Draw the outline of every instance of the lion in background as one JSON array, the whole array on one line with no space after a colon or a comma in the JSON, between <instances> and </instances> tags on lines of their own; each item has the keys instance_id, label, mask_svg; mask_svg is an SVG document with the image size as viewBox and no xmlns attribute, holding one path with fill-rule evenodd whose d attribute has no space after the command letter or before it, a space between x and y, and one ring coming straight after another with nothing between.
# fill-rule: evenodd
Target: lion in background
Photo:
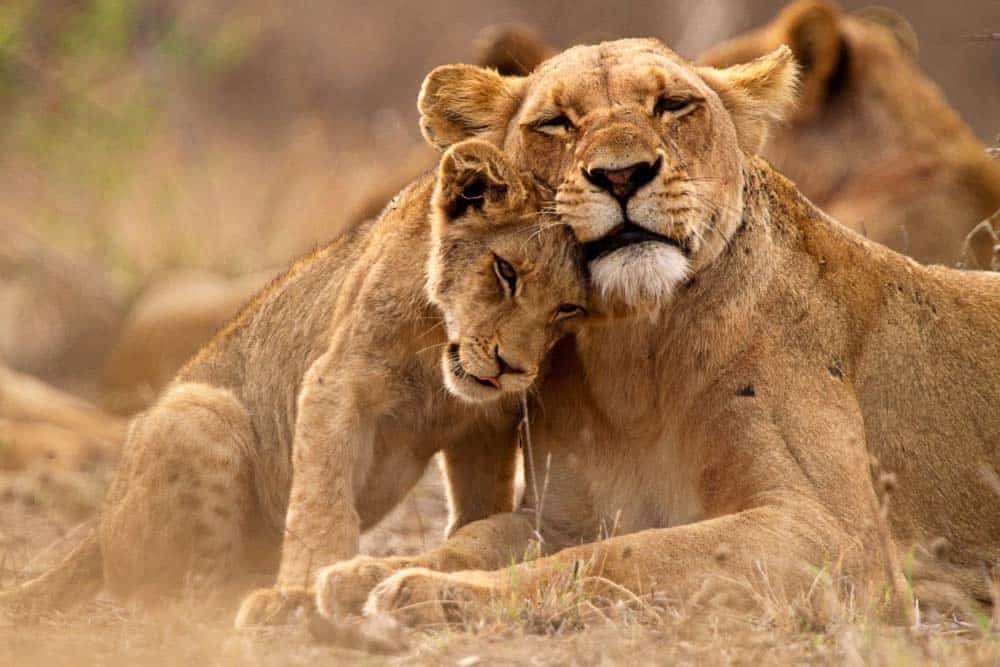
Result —
<instances>
[{"instance_id":1,"label":"lion in background","mask_svg":"<svg viewBox=\"0 0 1000 667\"><path fill-rule=\"evenodd\" d=\"M704 65L725 66L752 59L783 43L789 45L803 69L799 106L789 122L774 132L763 154L821 208L859 233L922 262L953 266L960 260L963 238L978 223L1000 208L1000 166L989 159L984 146L946 101L940 89L923 74L916 61L917 39L910 25L896 13L878 8L848 14L826 0L801 0L786 7L771 24L714 47L699 59Z\"/></svg>"}]
</instances>

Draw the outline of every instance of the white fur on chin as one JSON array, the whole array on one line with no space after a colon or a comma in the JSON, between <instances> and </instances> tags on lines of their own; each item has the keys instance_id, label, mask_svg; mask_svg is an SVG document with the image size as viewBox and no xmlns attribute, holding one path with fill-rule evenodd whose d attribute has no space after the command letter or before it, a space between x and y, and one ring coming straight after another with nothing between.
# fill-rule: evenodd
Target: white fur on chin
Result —
<instances>
[{"instance_id":1,"label":"white fur on chin","mask_svg":"<svg viewBox=\"0 0 1000 667\"><path fill-rule=\"evenodd\" d=\"M690 262L679 249L673 246L655 242L648 242L625 247L601 257L590 264L592 282L604 299L623 303L630 307L662 305L669 300L677 286L685 281L691 272Z\"/></svg>"}]
</instances>

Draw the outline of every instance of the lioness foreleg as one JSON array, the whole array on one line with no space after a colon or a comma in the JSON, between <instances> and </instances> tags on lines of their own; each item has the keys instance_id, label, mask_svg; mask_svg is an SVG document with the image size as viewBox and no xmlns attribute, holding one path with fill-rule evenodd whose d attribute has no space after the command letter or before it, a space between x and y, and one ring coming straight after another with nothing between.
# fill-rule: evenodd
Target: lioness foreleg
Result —
<instances>
[{"instance_id":1,"label":"lioness foreleg","mask_svg":"<svg viewBox=\"0 0 1000 667\"><path fill-rule=\"evenodd\" d=\"M373 590L365 606L366 613L396 613L410 624L443 623L482 613L492 601L513 595L536 596L558 587L577 591L590 598L632 600L659 591L678 601L686 600L713 579L749 586L760 585L762 576L807 590L818 570L838 558L858 561L860 545L849 538L829 515L812 513L806 521L803 513L780 506L763 506L702 522L672 528L647 530L564 550L552 556L493 571L434 572L428 569L407 569L390 576Z\"/></svg>"}]
</instances>

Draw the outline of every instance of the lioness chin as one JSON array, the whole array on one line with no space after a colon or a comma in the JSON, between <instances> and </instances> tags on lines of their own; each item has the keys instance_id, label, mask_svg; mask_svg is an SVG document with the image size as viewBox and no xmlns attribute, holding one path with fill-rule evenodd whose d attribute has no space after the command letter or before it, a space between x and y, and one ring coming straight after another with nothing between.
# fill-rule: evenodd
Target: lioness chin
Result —
<instances>
[{"instance_id":1,"label":"lioness chin","mask_svg":"<svg viewBox=\"0 0 1000 667\"><path fill-rule=\"evenodd\" d=\"M546 494L539 508L530 493L519 511L469 523L438 548L407 560L414 568L394 572L394 561L347 562L324 570L317 582L321 608L345 609L368 586L367 611L393 611L414 622L441 622L486 613L490 599L555 590L569 582L604 599L658 593L682 601L712 580L791 599L808 595L820 571L834 571L850 583L858 605L895 601L894 614L909 609L900 561L906 553L919 601L939 603L942 585L981 601L990 599L984 567L1000 558L1000 497L994 487L1000 454L1000 275L923 267L842 227L811 204L791 183L756 156L771 121L784 116L794 95L795 63L785 46L751 63L722 70L692 67L656 40L623 40L573 49L552 57L526 78L507 78L470 66L442 67L428 75L420 102L425 135L442 148L473 135L488 138L557 189L557 211L582 240L603 309L616 316L557 346L538 399L543 406L532 426L536 462L545 461ZM896 476L890 511L883 517L877 481L886 472ZM544 556L511 568L509 562L525 553L540 526ZM935 560L921 548L943 538L951 548Z\"/></svg>"},{"instance_id":2,"label":"lioness chin","mask_svg":"<svg viewBox=\"0 0 1000 667\"><path fill-rule=\"evenodd\" d=\"M181 371L156 404L132 423L117 476L108 494L99 524L61 566L0 597L0 606L40 609L63 605L104 585L119 597L149 601L180 592L192 580L208 595L240 582L240 576L279 566L276 586L256 591L242 603L237 626L282 622L296 608L312 606L312 579L316 568L357 555L360 532L380 520L418 479L432 455L442 450L451 506L451 530L494 513L512 510L519 398L534 382L553 343L576 327L586 311L582 262L572 232L544 213L534 181L518 172L493 145L474 139L449 148L436 175L416 181L382 217L297 264L265 291Z\"/></svg>"}]
</instances>

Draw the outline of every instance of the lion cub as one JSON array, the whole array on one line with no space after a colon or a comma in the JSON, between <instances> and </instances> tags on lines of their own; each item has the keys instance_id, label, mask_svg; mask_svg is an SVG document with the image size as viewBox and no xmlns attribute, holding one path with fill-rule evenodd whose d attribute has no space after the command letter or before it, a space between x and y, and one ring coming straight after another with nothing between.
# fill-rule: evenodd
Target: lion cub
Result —
<instances>
[{"instance_id":1,"label":"lion cub","mask_svg":"<svg viewBox=\"0 0 1000 667\"><path fill-rule=\"evenodd\" d=\"M148 600L193 581L213 591L237 574L273 571L281 554L276 588L259 590L246 599L236 621L240 625L277 621L289 610L312 602L308 592L315 569L358 554L360 533L380 520L417 481L433 454L442 450L451 506L450 530L490 514L512 510L519 396L532 385L551 346L575 327L585 313L585 280L573 233L543 213L534 183L514 170L493 145L474 140L455 145L442 158L436 179L430 174L403 191L377 221L362 226L297 265L265 291L181 371L156 404L132 423L117 477L109 492L100 526L59 567L0 598L0 607L64 605L104 585L117 595Z\"/></svg>"}]
</instances>

